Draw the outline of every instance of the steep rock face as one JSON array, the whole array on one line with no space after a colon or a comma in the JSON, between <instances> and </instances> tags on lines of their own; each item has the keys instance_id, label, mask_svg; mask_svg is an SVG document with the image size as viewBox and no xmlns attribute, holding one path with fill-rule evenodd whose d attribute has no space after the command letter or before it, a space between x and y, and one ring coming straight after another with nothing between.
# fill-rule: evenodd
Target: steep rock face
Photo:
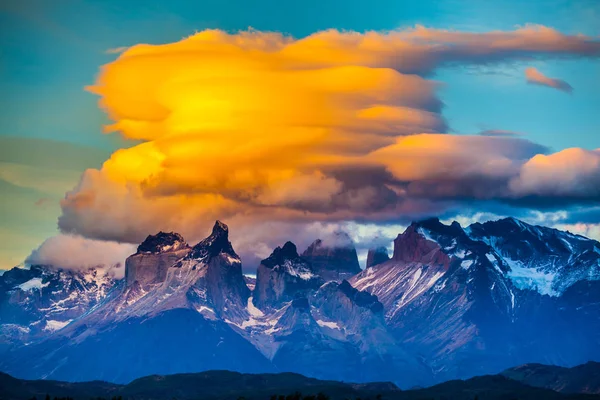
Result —
<instances>
[{"instance_id":1,"label":"steep rock face","mask_svg":"<svg viewBox=\"0 0 600 400\"><path fill-rule=\"evenodd\" d=\"M358 260L357 254L351 239L346 233L340 232L336 232L331 239L325 242L319 238L314 242L302 253L302 257L311 263L314 271L327 281L332 280L340 280L348 278L360 272L361 270Z\"/></svg>"},{"instance_id":2,"label":"steep rock face","mask_svg":"<svg viewBox=\"0 0 600 400\"><path fill-rule=\"evenodd\" d=\"M241 260L234 250L228 238L229 231L227 226L219 221L217 221L210 236L196 245L189 256L193 259L203 259L207 266L205 276L195 285L195 289L204 289L210 301L218 315L230 318L234 320L242 320L247 316L246 307L250 292L242 272Z\"/></svg>"},{"instance_id":3,"label":"steep rock face","mask_svg":"<svg viewBox=\"0 0 600 400\"><path fill-rule=\"evenodd\" d=\"M138 246L137 253L129 257L126 261L126 270L125 277L127 286L132 286L137 282L140 286L145 288L149 285L164 282L168 269L180 259L190 252L190 248L184 240L179 234L159 232L157 235L150 235Z\"/></svg>"},{"instance_id":4,"label":"steep rock face","mask_svg":"<svg viewBox=\"0 0 600 400\"><path fill-rule=\"evenodd\" d=\"M400 234L394 242L394 256L390 261L379 264L362 272L349 280L353 286L360 290L366 290L375 295L383 303L386 310L390 315L416 298L434 286L439 279L448 271L452 255L444 252L440 244L432 240L428 239L421 224L411 224L404 233Z\"/></svg>"},{"instance_id":5,"label":"steep rock face","mask_svg":"<svg viewBox=\"0 0 600 400\"><path fill-rule=\"evenodd\" d=\"M433 240L429 240L427 234L424 234L423 224L413 224L407 228L405 232L399 235L394 241L394 250L392 260L407 264L416 262L423 264L428 264L442 266L447 269L451 258L442 250L440 243Z\"/></svg>"},{"instance_id":6,"label":"steep rock face","mask_svg":"<svg viewBox=\"0 0 600 400\"><path fill-rule=\"evenodd\" d=\"M257 271L256 284L253 296L253 301L255 306L261 309L275 309L280 307L284 303L292 300L297 297L304 297L310 290L315 290L323 283L323 279L315 273L310 263L298 255L295 244L288 242L282 247L277 247L269 257L261 262Z\"/></svg>"},{"instance_id":7,"label":"steep rock face","mask_svg":"<svg viewBox=\"0 0 600 400\"><path fill-rule=\"evenodd\" d=\"M22 344L51 334L56 331L61 329L99 303L104 298L114 285L113 268L93 268L79 271L62 269L50 266L34 265L27 269L21 268L14 268L4 273L0 278L0 350L8 346Z\"/></svg>"},{"instance_id":8,"label":"steep rock face","mask_svg":"<svg viewBox=\"0 0 600 400\"><path fill-rule=\"evenodd\" d=\"M372 267L387 261L390 259L386 247L379 247L374 249L369 249L368 251L366 263L366 268Z\"/></svg>"}]
</instances>

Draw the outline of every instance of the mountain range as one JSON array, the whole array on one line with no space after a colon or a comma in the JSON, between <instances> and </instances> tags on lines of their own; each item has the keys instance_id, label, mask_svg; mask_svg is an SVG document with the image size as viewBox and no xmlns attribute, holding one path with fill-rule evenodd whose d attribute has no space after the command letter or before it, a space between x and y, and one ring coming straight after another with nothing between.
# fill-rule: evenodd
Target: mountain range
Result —
<instances>
[{"instance_id":1,"label":"mountain range","mask_svg":"<svg viewBox=\"0 0 600 400\"><path fill-rule=\"evenodd\" d=\"M223 370L251 373L293 372L320 379L357 382L391 381L403 389L500 372L516 364L537 363L572 366L600 359L600 242L555 229L527 224L512 217L463 227L456 222L446 225L434 218L413 223L395 239L391 257L383 247L369 250L366 269L361 270L353 243L347 234L338 233L333 241L316 240L300 254L294 243L285 242L259 264L255 280L243 276L241 260L230 243L228 226L217 220L209 236L195 245L188 244L180 234L163 232L149 236L126 261L124 279L115 279L107 268L72 271L55 266L38 265L6 271L0 278L0 370L19 378L126 383L144 376Z\"/></svg>"}]
</instances>

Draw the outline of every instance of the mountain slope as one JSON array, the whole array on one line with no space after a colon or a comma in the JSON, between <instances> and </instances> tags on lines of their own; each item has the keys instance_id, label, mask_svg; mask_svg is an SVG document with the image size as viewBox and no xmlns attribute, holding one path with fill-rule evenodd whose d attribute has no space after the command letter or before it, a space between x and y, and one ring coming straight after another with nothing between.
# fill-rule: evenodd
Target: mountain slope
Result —
<instances>
[{"instance_id":1,"label":"mountain slope","mask_svg":"<svg viewBox=\"0 0 600 400\"><path fill-rule=\"evenodd\" d=\"M13 268L0 276L0 351L8 347L23 344L47 336L69 324L73 320L81 316L99 303L107 294L114 285L116 281L113 276L113 268L92 268L79 271L56 268L51 266L34 265L29 268Z\"/></svg>"}]
</instances>

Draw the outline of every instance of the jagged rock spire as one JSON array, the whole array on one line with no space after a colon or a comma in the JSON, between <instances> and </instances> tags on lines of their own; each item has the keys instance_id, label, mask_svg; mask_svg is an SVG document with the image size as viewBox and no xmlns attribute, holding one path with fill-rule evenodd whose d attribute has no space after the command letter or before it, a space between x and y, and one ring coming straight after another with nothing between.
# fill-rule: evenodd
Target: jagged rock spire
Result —
<instances>
[{"instance_id":1,"label":"jagged rock spire","mask_svg":"<svg viewBox=\"0 0 600 400\"><path fill-rule=\"evenodd\" d=\"M198 259L208 257L210 258L221 253L225 253L235 257L239 258L235 252L228 237L229 231L228 226L217 219L213 227L211 235L204 239L194 246L189 256L189 257Z\"/></svg>"},{"instance_id":2,"label":"jagged rock spire","mask_svg":"<svg viewBox=\"0 0 600 400\"><path fill-rule=\"evenodd\" d=\"M275 248L271 255L267 258L262 261L262 265L263 265L269 268L272 268L278 265L283 265L286 260L292 261L299 258L295 244L289 241L282 246Z\"/></svg>"}]
</instances>

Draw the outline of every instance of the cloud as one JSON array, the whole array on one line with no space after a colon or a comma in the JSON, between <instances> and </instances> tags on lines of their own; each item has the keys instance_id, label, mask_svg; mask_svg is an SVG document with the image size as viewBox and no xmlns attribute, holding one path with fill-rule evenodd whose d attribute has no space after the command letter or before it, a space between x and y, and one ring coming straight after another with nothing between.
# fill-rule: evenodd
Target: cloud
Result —
<instances>
[{"instance_id":1,"label":"cloud","mask_svg":"<svg viewBox=\"0 0 600 400\"><path fill-rule=\"evenodd\" d=\"M600 149L592 150L586 150L578 148L571 148L549 155L537 155L526 162L522 167L519 175L512 179L510 186L515 195L522 196L530 195L563 198L574 198L585 199L589 201L597 201L600 197Z\"/></svg>"},{"instance_id":2,"label":"cloud","mask_svg":"<svg viewBox=\"0 0 600 400\"><path fill-rule=\"evenodd\" d=\"M136 251L136 246L129 244L88 239L80 236L60 234L46 240L35 250L30 254L26 261L29 264L35 264L50 265L57 268L77 270L83 271L93 267L99 267L119 278L123 277L124 271L125 259Z\"/></svg>"},{"instance_id":3,"label":"cloud","mask_svg":"<svg viewBox=\"0 0 600 400\"><path fill-rule=\"evenodd\" d=\"M555 228L567 231L600 241L600 224L578 223L572 224L558 224Z\"/></svg>"},{"instance_id":4,"label":"cloud","mask_svg":"<svg viewBox=\"0 0 600 400\"><path fill-rule=\"evenodd\" d=\"M553 78L548 77L543 74L535 68L530 67L525 70L525 75L527 83L537 85L544 86L552 88L557 89L564 92L571 93L573 90L572 86L564 80Z\"/></svg>"},{"instance_id":5,"label":"cloud","mask_svg":"<svg viewBox=\"0 0 600 400\"><path fill-rule=\"evenodd\" d=\"M276 33L249 31L232 34L210 29L168 45L133 45L102 69L96 83L87 89L100 97L99 104L113 122L104 129L143 143L117 151L98 169L88 169L61 203L60 230L91 238L135 243L158 230L175 230L192 242L205 236L215 219L226 220L243 249L245 237L259 244L258 233L278 240L291 234L275 236L273 226L295 227L293 235L301 236L313 221L335 224L351 221L367 223L403 220L449 211L464 201L515 200L520 189L514 180L525 175L521 168L538 154L548 154L547 148L511 135L449 135L437 90L441 84L429 78L440 65L477 65L533 58L600 56L600 42L582 35L570 36L542 26L529 26L509 32L465 33L419 27L402 31L357 33L328 30L298 40Z\"/></svg>"}]
</instances>

